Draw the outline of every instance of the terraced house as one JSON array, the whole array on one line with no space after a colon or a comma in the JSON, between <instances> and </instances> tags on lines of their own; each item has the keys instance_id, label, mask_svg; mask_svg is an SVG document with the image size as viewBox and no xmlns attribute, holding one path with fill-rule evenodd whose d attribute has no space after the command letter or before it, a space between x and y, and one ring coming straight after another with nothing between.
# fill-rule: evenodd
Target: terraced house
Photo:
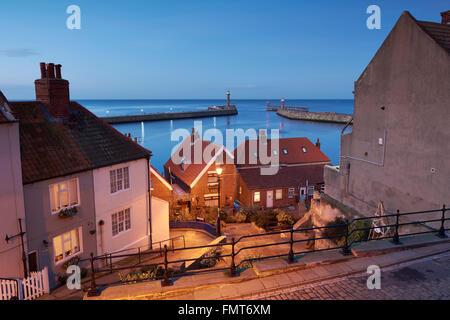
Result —
<instances>
[{"instance_id":1,"label":"terraced house","mask_svg":"<svg viewBox=\"0 0 450 320\"><path fill-rule=\"evenodd\" d=\"M150 161L151 153L95 116L79 104L69 100L69 82L61 78L61 66L41 63L41 78L35 81L36 101L10 102L12 115L19 121L23 188L26 222L28 263L31 271L48 266L51 286L56 286L58 275L65 272L64 265L73 258L88 258L89 254L100 255L128 248L140 247L149 248L153 242L168 239L168 207L159 205L152 211L150 187Z\"/></svg>"}]
</instances>

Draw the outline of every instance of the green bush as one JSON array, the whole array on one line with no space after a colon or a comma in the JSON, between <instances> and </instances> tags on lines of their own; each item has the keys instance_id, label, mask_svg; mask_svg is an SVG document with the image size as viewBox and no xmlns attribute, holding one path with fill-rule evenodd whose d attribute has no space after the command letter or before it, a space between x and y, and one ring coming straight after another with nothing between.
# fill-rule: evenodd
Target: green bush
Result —
<instances>
[{"instance_id":1,"label":"green bush","mask_svg":"<svg viewBox=\"0 0 450 320\"><path fill-rule=\"evenodd\" d=\"M327 226L331 226L335 225L338 227L324 229L322 232L322 236L328 237L337 236L330 239L332 241L338 246L343 246L345 243L346 225L347 221L342 217L338 217L333 221L327 224ZM369 232L371 230L362 230L354 231L354 230L371 227L371 222L368 220L357 220L352 222L349 226L349 235L348 242L349 246L352 242L359 242L368 240Z\"/></svg>"}]
</instances>

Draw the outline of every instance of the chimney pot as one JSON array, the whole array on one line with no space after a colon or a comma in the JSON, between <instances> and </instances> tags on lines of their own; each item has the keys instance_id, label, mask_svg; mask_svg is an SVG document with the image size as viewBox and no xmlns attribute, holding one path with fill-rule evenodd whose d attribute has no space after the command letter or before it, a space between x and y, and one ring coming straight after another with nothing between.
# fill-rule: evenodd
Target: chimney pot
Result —
<instances>
[{"instance_id":1,"label":"chimney pot","mask_svg":"<svg viewBox=\"0 0 450 320\"><path fill-rule=\"evenodd\" d=\"M43 62L40 63L41 79L43 79L47 78L46 64Z\"/></svg>"},{"instance_id":2,"label":"chimney pot","mask_svg":"<svg viewBox=\"0 0 450 320\"><path fill-rule=\"evenodd\" d=\"M55 65L53 63L49 63L47 66L47 75L49 79L54 79L55 77Z\"/></svg>"},{"instance_id":3,"label":"chimney pot","mask_svg":"<svg viewBox=\"0 0 450 320\"><path fill-rule=\"evenodd\" d=\"M55 64L55 68L56 78L58 79L62 79L61 72L61 66L62 68L61 64L57 64L56 66Z\"/></svg>"},{"instance_id":4,"label":"chimney pot","mask_svg":"<svg viewBox=\"0 0 450 320\"><path fill-rule=\"evenodd\" d=\"M450 10L446 11L441 13L442 21L441 23L445 25L450 25Z\"/></svg>"}]
</instances>

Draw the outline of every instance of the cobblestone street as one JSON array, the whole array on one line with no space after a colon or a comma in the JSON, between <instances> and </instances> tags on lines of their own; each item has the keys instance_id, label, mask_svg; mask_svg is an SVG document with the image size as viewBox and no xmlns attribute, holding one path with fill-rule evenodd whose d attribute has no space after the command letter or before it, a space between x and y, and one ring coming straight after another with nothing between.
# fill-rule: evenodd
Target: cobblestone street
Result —
<instances>
[{"instance_id":1,"label":"cobblestone street","mask_svg":"<svg viewBox=\"0 0 450 320\"><path fill-rule=\"evenodd\" d=\"M363 274L308 286L301 286L257 296L252 296L251 299L272 300L359 300L411 300L416 299L425 300L450 299L450 253L444 255L438 256L381 270L381 289L375 289L369 290L366 284L369 274Z\"/></svg>"}]
</instances>

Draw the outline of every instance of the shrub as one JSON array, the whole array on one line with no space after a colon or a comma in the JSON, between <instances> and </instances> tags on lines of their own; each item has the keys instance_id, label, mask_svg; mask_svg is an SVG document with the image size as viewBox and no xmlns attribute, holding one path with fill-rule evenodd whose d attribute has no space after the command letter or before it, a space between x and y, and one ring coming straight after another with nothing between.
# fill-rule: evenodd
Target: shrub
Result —
<instances>
[{"instance_id":1,"label":"shrub","mask_svg":"<svg viewBox=\"0 0 450 320\"><path fill-rule=\"evenodd\" d=\"M289 225L293 225L294 223L294 219L284 211L279 209L275 209L274 211L276 215L279 227L280 226Z\"/></svg>"},{"instance_id":2,"label":"shrub","mask_svg":"<svg viewBox=\"0 0 450 320\"><path fill-rule=\"evenodd\" d=\"M371 230L356 230L359 229L367 228L371 227L371 222L368 220L356 220L349 225L349 235L348 242L349 246L352 242L359 242L368 240L369 232ZM326 225L328 226L335 225L339 225L338 227L332 228L328 228L323 230L322 234L327 237L336 236L341 236L329 239L332 241L338 246L342 246L345 244L346 222L343 218L339 217L333 221Z\"/></svg>"}]
</instances>

